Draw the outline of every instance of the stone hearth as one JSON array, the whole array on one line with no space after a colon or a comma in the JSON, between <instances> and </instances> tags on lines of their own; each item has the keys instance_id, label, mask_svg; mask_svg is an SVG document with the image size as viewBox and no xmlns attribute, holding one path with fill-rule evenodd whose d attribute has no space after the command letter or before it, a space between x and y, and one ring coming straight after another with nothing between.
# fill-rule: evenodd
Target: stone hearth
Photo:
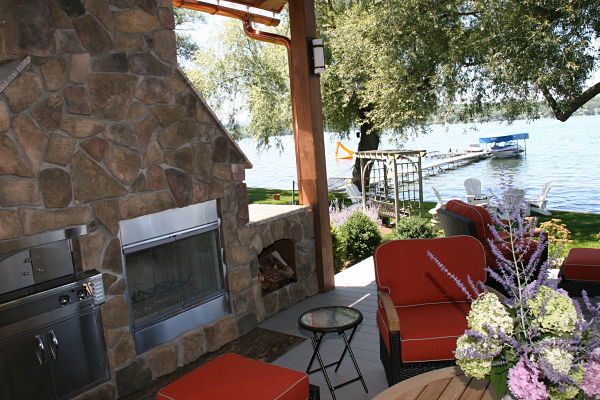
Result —
<instances>
[{"instance_id":1,"label":"stone hearth","mask_svg":"<svg viewBox=\"0 0 600 400\"><path fill-rule=\"evenodd\" d=\"M265 206L253 208L249 219L244 170L252 166L177 66L173 13L170 0L0 0L0 66L23 65L22 71L16 71L0 94L0 242L74 225L88 224L91 232L78 241L78 268L102 271L108 301L101 307L111 372L111 380L80 398L115 398L131 392L252 330L262 319L318 291L315 271L313 217L308 207L288 206L271 208L265 217ZM219 202L230 314L142 354L136 354L119 238L119 221L215 199ZM297 282L262 297L258 273L258 253L278 239L291 239L295 244ZM21 62L28 55L30 63Z\"/></svg>"}]
</instances>

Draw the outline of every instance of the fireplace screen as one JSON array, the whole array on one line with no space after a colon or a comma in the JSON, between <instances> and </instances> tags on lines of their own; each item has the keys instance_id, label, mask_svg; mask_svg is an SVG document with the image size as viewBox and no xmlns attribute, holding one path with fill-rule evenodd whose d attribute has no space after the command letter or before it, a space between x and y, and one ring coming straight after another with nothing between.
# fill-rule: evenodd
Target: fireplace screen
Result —
<instances>
[{"instance_id":1,"label":"fireplace screen","mask_svg":"<svg viewBox=\"0 0 600 400\"><path fill-rule=\"evenodd\" d=\"M218 226L214 225L170 237L126 250L125 258L127 271L128 288L134 319L134 328L138 330L224 293L224 285Z\"/></svg>"}]
</instances>

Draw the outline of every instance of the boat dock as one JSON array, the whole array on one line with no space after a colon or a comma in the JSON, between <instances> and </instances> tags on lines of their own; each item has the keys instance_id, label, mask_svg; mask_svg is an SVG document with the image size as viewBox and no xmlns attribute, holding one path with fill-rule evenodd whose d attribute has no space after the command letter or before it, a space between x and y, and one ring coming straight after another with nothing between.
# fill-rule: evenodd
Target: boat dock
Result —
<instances>
[{"instance_id":1,"label":"boat dock","mask_svg":"<svg viewBox=\"0 0 600 400\"><path fill-rule=\"evenodd\" d=\"M434 155L435 160L430 162L426 162L422 164L421 168L424 174L430 175L434 175L448 170L457 168L491 156L489 149L476 152L465 152L446 154Z\"/></svg>"},{"instance_id":2,"label":"boat dock","mask_svg":"<svg viewBox=\"0 0 600 400\"><path fill-rule=\"evenodd\" d=\"M482 151L461 152L441 154L433 151L431 155L426 156L425 160L431 159L431 161L421 163L421 169L424 176L432 176L450 170L455 169L492 156L490 150L480 150ZM344 191L346 183L351 179L348 177L330 177L328 180L328 186L330 191ZM404 170L404 174L408 175L417 172L409 168Z\"/></svg>"}]
</instances>

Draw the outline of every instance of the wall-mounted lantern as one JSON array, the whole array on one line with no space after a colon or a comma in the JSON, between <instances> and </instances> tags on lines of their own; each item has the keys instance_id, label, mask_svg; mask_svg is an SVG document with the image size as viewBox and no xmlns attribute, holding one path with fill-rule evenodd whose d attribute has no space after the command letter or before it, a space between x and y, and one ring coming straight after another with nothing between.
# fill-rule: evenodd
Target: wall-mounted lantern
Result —
<instances>
[{"instance_id":1,"label":"wall-mounted lantern","mask_svg":"<svg viewBox=\"0 0 600 400\"><path fill-rule=\"evenodd\" d=\"M313 72L315 75L319 75L325 71L324 43L323 39L312 39L311 43L312 45Z\"/></svg>"}]
</instances>

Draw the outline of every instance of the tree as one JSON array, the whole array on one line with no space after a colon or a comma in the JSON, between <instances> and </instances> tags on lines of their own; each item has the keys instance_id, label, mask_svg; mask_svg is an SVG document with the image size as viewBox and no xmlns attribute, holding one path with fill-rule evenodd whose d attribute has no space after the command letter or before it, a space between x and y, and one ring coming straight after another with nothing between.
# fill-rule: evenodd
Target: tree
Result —
<instances>
[{"instance_id":1,"label":"tree","mask_svg":"<svg viewBox=\"0 0 600 400\"><path fill-rule=\"evenodd\" d=\"M206 21L204 17L201 13L187 9L174 7L174 12L177 52L178 57L183 61L193 61L196 53L199 49L198 45L192 38L190 34L184 32L187 26L200 23L205 23Z\"/></svg>"},{"instance_id":2,"label":"tree","mask_svg":"<svg viewBox=\"0 0 600 400\"><path fill-rule=\"evenodd\" d=\"M593 0L316 0L319 34L326 42L327 70L322 76L323 104L326 130L347 136L353 129L361 130L360 150L377 148L381 132L392 130L401 138L425 131L434 116L439 120L459 109L459 121L486 118L502 109L505 120L523 117L536 118L545 104L551 108L555 117L563 122L600 92L600 82L586 87L586 83L600 66L600 2ZM244 109L252 116L248 129L264 146L270 137L291 130L291 118L283 118L283 112L289 113L289 87L284 49L254 41L239 37L225 37L219 43L221 53L215 50L199 59L204 62L202 79L206 96L232 116ZM233 83L234 76L241 80Z\"/></svg>"},{"instance_id":3,"label":"tree","mask_svg":"<svg viewBox=\"0 0 600 400\"><path fill-rule=\"evenodd\" d=\"M384 0L373 2L320 1L322 34L328 39L329 53L328 69L323 78L324 106L329 128L349 129L349 121L376 135L385 130L392 130L401 135L406 135L427 124L433 116L451 112L457 103L463 104L458 120L466 121L487 116L504 109L504 118L510 121L523 116L537 118L544 99L558 120L565 121L578 109L600 92L600 82L586 88L585 84L599 66L600 3L595 0L572 1L568 0Z\"/></svg>"},{"instance_id":4,"label":"tree","mask_svg":"<svg viewBox=\"0 0 600 400\"><path fill-rule=\"evenodd\" d=\"M289 89L289 76L286 50L283 46L257 41L246 36L243 32L242 23L236 20L228 20L224 23L223 30L210 40L210 45L197 54L195 69L188 71L191 80L236 138L247 135L255 139L259 146L266 147L270 145L270 139L291 132L292 124L291 99ZM281 26L271 31L275 33L288 34L287 25L284 20ZM281 144L276 138L276 146ZM244 122L245 117L250 118Z\"/></svg>"}]
</instances>

